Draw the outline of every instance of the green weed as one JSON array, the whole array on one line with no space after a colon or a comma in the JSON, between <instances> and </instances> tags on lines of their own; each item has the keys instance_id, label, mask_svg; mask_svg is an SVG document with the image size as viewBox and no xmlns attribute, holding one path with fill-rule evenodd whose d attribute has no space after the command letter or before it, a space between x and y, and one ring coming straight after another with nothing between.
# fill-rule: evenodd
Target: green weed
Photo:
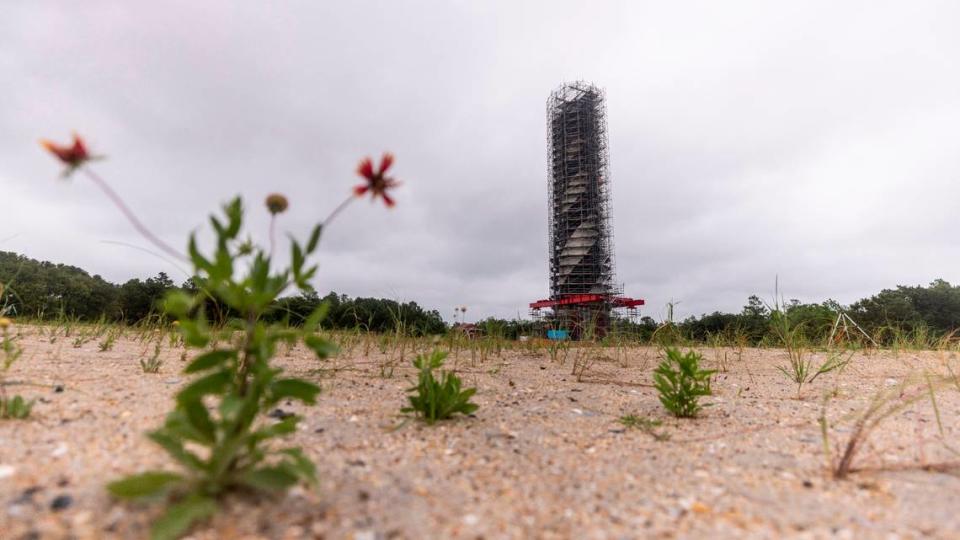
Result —
<instances>
[{"instance_id":1,"label":"green weed","mask_svg":"<svg viewBox=\"0 0 960 540\"><path fill-rule=\"evenodd\" d=\"M618 421L625 427L629 429L638 429L651 436L658 441L665 441L670 439L670 434L664 431L658 430L662 425L662 420L638 416L633 414L621 416Z\"/></svg>"},{"instance_id":2,"label":"green weed","mask_svg":"<svg viewBox=\"0 0 960 540\"><path fill-rule=\"evenodd\" d=\"M160 359L161 346L159 340L155 345L153 354L148 358L141 358L140 363L143 373L158 374L163 363L163 359Z\"/></svg>"},{"instance_id":3,"label":"green weed","mask_svg":"<svg viewBox=\"0 0 960 540\"><path fill-rule=\"evenodd\" d=\"M478 410L478 405L470 403L470 399L476 392L476 388L461 389L462 383L459 377L449 371L442 371L439 380L434 376L434 370L441 369L448 353L436 351L429 356L419 355L413 362L413 366L419 370L417 385L407 390L413 395L408 396L410 406L400 410L405 413L413 413L428 424L432 424L439 420L449 419L455 414L459 413L468 415Z\"/></svg>"},{"instance_id":4,"label":"green weed","mask_svg":"<svg viewBox=\"0 0 960 540\"><path fill-rule=\"evenodd\" d=\"M7 419L26 419L30 414L35 400L28 401L18 394L11 397L0 396L0 418Z\"/></svg>"},{"instance_id":5,"label":"green weed","mask_svg":"<svg viewBox=\"0 0 960 540\"><path fill-rule=\"evenodd\" d=\"M269 441L293 433L300 418L294 415L272 424L264 414L281 401L293 399L312 405L321 388L305 380L282 377L282 370L270 365L279 343L301 341L319 357L324 358L333 351L330 343L314 333L324 315L325 304L312 313L302 329L266 324L260 320L274 301L292 285L306 290L318 267L305 265L307 258L317 249L322 225L316 225L306 246L291 240L291 267L272 272L270 254L237 239L242 227L243 208L239 197L224 207L225 221L211 217L217 240L213 254L202 254L191 236L188 253L195 268L194 281L200 290L192 295L179 291L169 293L164 304L165 314L176 318L186 347L207 350L191 360L184 371L196 378L176 394L176 404L163 426L149 433L149 437L166 450L185 472L149 471L109 483L108 490L120 498L142 498L171 493L178 499L152 527L154 538L174 538L186 532L193 523L214 513L218 497L237 488L279 492L301 481L312 483L317 479L314 465L298 447L274 448ZM219 333L209 328L204 307L209 297L241 315L223 330L229 334L223 345L210 347ZM247 271L238 276L234 267L242 265Z\"/></svg>"},{"instance_id":6,"label":"green weed","mask_svg":"<svg viewBox=\"0 0 960 540\"><path fill-rule=\"evenodd\" d=\"M654 371L654 385L658 392L660 401L666 409L677 417L688 418L694 417L703 409L698 400L704 396L712 395L711 386L711 378L715 371L700 369L701 355L695 351L690 350L685 354L681 354L679 350L674 348L667 348L665 357Z\"/></svg>"},{"instance_id":7,"label":"green weed","mask_svg":"<svg viewBox=\"0 0 960 540\"><path fill-rule=\"evenodd\" d=\"M818 365L814 365L814 360L807 349L807 341L804 335L804 322L794 324L782 301L775 297L774 305L770 310L771 325L775 335L787 352L788 358L788 366L778 366L778 370L797 385L797 397L799 398L804 384L811 383L819 376L837 370L841 370L851 361L852 353L846 356L842 353L833 351L829 352L825 361Z\"/></svg>"},{"instance_id":8,"label":"green weed","mask_svg":"<svg viewBox=\"0 0 960 540\"><path fill-rule=\"evenodd\" d=\"M4 385L5 372L22 356L23 350L16 342L17 338L12 332L13 322L0 312L0 350L3 354L2 371L0 375L0 418L9 419L25 419L30 415L34 400L28 401L19 395L7 396Z\"/></svg>"}]
</instances>

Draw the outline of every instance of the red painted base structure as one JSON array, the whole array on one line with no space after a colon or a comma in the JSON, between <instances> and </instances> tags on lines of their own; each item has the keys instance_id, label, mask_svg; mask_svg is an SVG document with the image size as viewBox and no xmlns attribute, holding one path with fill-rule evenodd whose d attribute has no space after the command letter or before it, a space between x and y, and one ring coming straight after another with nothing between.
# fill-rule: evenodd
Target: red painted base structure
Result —
<instances>
[{"instance_id":1,"label":"red painted base structure","mask_svg":"<svg viewBox=\"0 0 960 540\"><path fill-rule=\"evenodd\" d=\"M530 308L536 310L544 308L565 307L570 306L596 304L608 302L615 308L623 307L628 308L634 308L645 304L644 299L635 299L626 297L612 296L593 294L577 294L573 295L568 295L556 300L543 299L529 304Z\"/></svg>"},{"instance_id":2,"label":"red painted base structure","mask_svg":"<svg viewBox=\"0 0 960 540\"><path fill-rule=\"evenodd\" d=\"M609 294L605 295L597 294L568 294L556 299L544 299L528 304L535 319L539 318L540 309L551 308L553 312L550 318L556 328L570 330L572 339L580 339L586 335L601 337L606 335L610 326L610 309L625 308L636 314L636 308L645 304L644 299L637 299Z\"/></svg>"}]
</instances>

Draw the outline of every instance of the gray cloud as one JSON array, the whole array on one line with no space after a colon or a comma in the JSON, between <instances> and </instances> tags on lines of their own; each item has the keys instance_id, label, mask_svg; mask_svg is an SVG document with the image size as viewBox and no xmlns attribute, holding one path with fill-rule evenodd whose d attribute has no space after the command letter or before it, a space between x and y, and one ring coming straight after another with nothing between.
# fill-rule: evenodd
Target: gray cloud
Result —
<instances>
[{"instance_id":1,"label":"gray cloud","mask_svg":"<svg viewBox=\"0 0 960 540\"><path fill-rule=\"evenodd\" d=\"M181 246L187 233L204 227L206 213L237 192L256 208L267 193L281 190L294 201L280 228L302 233L348 195L357 159L390 149L397 154L396 173L405 183L393 212L358 201L327 233L317 287L352 294L412 298L449 316L453 305L468 304L471 315L513 316L547 293L545 139L544 104L549 91L564 80L585 78L607 88L618 278L630 294L645 297L654 318L669 299L680 301L680 315L740 308L749 294L771 295L776 275L788 297L850 301L896 283L924 283L938 277L960 282L960 257L954 227L960 184L960 39L954 29L960 10L951 2L684 3L464 2L239 3L233 2L12 2L0 5L0 183L3 217L0 248L81 266L115 281L176 271L161 261L103 240L144 244L80 176L64 184L34 141L41 136L64 138L75 128L111 159L96 166L167 241ZM251 230L265 231L267 215L252 211Z\"/></svg>"}]
</instances>

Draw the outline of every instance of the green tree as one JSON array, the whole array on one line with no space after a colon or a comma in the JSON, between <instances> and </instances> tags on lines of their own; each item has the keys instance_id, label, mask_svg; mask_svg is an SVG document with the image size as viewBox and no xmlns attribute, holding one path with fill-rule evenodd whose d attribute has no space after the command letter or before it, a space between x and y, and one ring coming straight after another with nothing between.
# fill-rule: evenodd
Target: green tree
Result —
<instances>
[{"instance_id":1,"label":"green tree","mask_svg":"<svg viewBox=\"0 0 960 540\"><path fill-rule=\"evenodd\" d=\"M120 307L124 320L129 323L134 323L142 320L151 315L159 312L159 305L168 291L175 289L174 283L164 272L160 272L156 277L141 281L137 279L129 280L120 287L119 297Z\"/></svg>"}]
</instances>

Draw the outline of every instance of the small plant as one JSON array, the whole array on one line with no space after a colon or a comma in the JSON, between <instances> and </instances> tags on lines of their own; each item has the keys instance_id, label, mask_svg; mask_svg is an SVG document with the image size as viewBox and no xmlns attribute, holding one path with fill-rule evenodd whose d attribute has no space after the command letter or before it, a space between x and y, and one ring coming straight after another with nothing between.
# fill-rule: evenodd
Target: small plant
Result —
<instances>
[{"instance_id":1,"label":"small plant","mask_svg":"<svg viewBox=\"0 0 960 540\"><path fill-rule=\"evenodd\" d=\"M353 200L367 193L393 207L394 202L387 192L398 183L385 175L394 158L386 153L377 169L370 158L362 160L356 172L365 180L323 221L314 226L305 245L291 238L290 265L274 269L274 219L287 208L287 198L277 194L268 195L265 202L271 217L269 250L240 239L244 213L240 197L223 206L224 218L210 216L215 239L212 253L204 254L191 234L187 257L158 238L136 216L106 182L85 165L92 158L81 139L75 136L72 147L44 141L42 145L67 166L65 176L79 171L98 186L125 215L137 231L165 254L192 263L195 292L172 291L163 302L164 315L176 319L185 347L202 350L183 370L194 378L176 394L175 405L162 427L148 434L185 470L182 474L161 470L139 473L108 484L109 491L119 498L148 498L171 494L176 502L152 525L151 536L155 539L175 538L216 511L218 498L233 490L280 492L302 481L313 484L316 480L315 467L299 447L278 448L270 442L294 432L300 417L292 415L274 423L265 413L281 401L294 400L313 405L321 388L302 379L281 376L284 371L270 364L281 343L301 342L322 359L334 351L333 345L315 333L328 305L324 303L310 314L302 328L266 323L263 318L285 291L292 288L312 292L310 282L318 268L306 261L317 249L323 229ZM211 329L207 308L235 315L225 322L223 329Z\"/></svg>"},{"instance_id":2,"label":"small plant","mask_svg":"<svg viewBox=\"0 0 960 540\"><path fill-rule=\"evenodd\" d=\"M567 341L556 339L558 340L550 339L547 348L552 363L564 365L567 355L569 352L570 347Z\"/></svg>"},{"instance_id":3,"label":"small plant","mask_svg":"<svg viewBox=\"0 0 960 540\"><path fill-rule=\"evenodd\" d=\"M658 441L665 441L670 439L669 433L658 430L662 425L662 421L658 419L636 416L638 415L631 414L620 417L618 421L626 428L631 429L638 429L651 436Z\"/></svg>"},{"instance_id":4,"label":"small plant","mask_svg":"<svg viewBox=\"0 0 960 540\"><path fill-rule=\"evenodd\" d=\"M16 342L16 338L12 336L10 330L13 326L13 320L3 316L4 312L0 311L0 336L1 340L0 347L3 353L3 359L2 372L0 372L0 418L9 419L26 419L30 414L34 400L27 401L19 395L7 396L4 384L3 377L8 369L21 357L23 350Z\"/></svg>"},{"instance_id":5,"label":"small plant","mask_svg":"<svg viewBox=\"0 0 960 540\"><path fill-rule=\"evenodd\" d=\"M141 358L140 363L143 373L158 374L163 363L163 360L159 358L161 349L159 340L155 345L153 354L148 358Z\"/></svg>"},{"instance_id":6,"label":"small plant","mask_svg":"<svg viewBox=\"0 0 960 540\"><path fill-rule=\"evenodd\" d=\"M685 354L681 354L679 350L674 348L667 348L665 357L654 371L654 385L658 392L660 401L668 411L678 417L685 418L691 418L696 416L702 408L699 402L700 397L712 395L711 388L711 377L716 371L700 369L701 355L695 351L690 350Z\"/></svg>"},{"instance_id":7,"label":"small plant","mask_svg":"<svg viewBox=\"0 0 960 540\"><path fill-rule=\"evenodd\" d=\"M663 323L654 330L650 338L650 343L656 345L665 347L674 346L681 344L685 341L680 326L669 320ZM672 314L673 304L668 304Z\"/></svg>"},{"instance_id":8,"label":"small plant","mask_svg":"<svg viewBox=\"0 0 960 540\"><path fill-rule=\"evenodd\" d=\"M110 351L113 347L115 343L118 336L116 332L112 331L108 331L108 332L104 338L99 344L99 351L102 352Z\"/></svg>"},{"instance_id":9,"label":"small plant","mask_svg":"<svg viewBox=\"0 0 960 540\"><path fill-rule=\"evenodd\" d=\"M13 326L13 321L6 317L0 316L0 338L3 338L0 342L0 349L3 353L3 370L6 371L15 362L19 359L23 352L22 348L17 345L16 338L12 335L10 330Z\"/></svg>"},{"instance_id":10,"label":"small plant","mask_svg":"<svg viewBox=\"0 0 960 540\"><path fill-rule=\"evenodd\" d=\"M941 442L946 449L955 455L960 453L946 442L946 433L944 429L936 396L938 392L946 388L955 388L960 391L960 380L948 367L949 376L939 375L924 372L919 376L914 375L906 378L897 385L890 387L881 387L866 406L858 414L852 426L846 430L849 434L845 443L838 445L837 450L833 451L829 434L830 426L826 412L829 397L825 397L819 421L824 451L828 465L834 479L841 480L858 470L857 463L861 450L868 445L868 441L871 435L885 420L910 408L919 402L929 400L938 426ZM924 463L922 467L934 470L939 467L935 464ZM946 468L955 469L956 463L950 462Z\"/></svg>"},{"instance_id":11,"label":"small plant","mask_svg":"<svg viewBox=\"0 0 960 540\"><path fill-rule=\"evenodd\" d=\"M594 350L588 342L581 342L579 346L574 349L573 358L573 364L571 372L576 378L577 382L583 382L583 378L587 371L600 359L600 355Z\"/></svg>"},{"instance_id":12,"label":"small plant","mask_svg":"<svg viewBox=\"0 0 960 540\"><path fill-rule=\"evenodd\" d=\"M172 492L178 500L154 525L152 534L158 539L181 536L194 522L215 512L217 497L237 488L280 491L300 481L315 482L315 467L299 448L272 448L269 441L293 432L300 417L291 416L277 423L258 426L262 413L286 398L313 404L320 387L301 379L280 377L282 371L269 365L279 342L302 341L321 358L332 352L328 343L313 333L324 313L319 310L312 314L303 330L267 325L260 320L273 301L292 284L307 288L307 281L317 268L304 266L305 258L316 249L320 231L318 226L305 249L293 241L292 268L271 274L270 259L265 252L236 241L242 226L243 209L239 198L224 206L225 222L214 216L211 220L218 238L213 256L202 255L191 238L189 255L196 269L194 280L201 290L192 296L179 291L169 294L164 303L165 312L177 318L187 348L208 349L217 333L209 328L204 306L209 294L242 315L242 319L229 321L225 333L239 332L239 340L223 339L227 346L216 346L194 358L183 371L197 377L177 394L175 407L162 427L149 433L150 438L165 449L187 471L184 475L159 470L142 473L109 484L110 493L121 498L142 498ZM144 370L159 368L159 343L152 359L142 363ZM233 268L240 262L249 263L247 273L236 276ZM206 448L199 454L191 448Z\"/></svg>"},{"instance_id":13,"label":"small plant","mask_svg":"<svg viewBox=\"0 0 960 540\"><path fill-rule=\"evenodd\" d=\"M427 423L432 424L438 420L450 419L456 413L467 415L472 413L478 409L478 405L470 403L470 399L476 392L476 388L461 389L462 384L460 378L448 371L441 372L440 379L436 379L433 372L443 366L447 353L438 351L434 351L430 356L420 355L413 361L413 366L419 369L418 384L407 391L414 395L407 396L411 405L400 410L405 413L413 412Z\"/></svg>"},{"instance_id":14,"label":"small plant","mask_svg":"<svg viewBox=\"0 0 960 540\"><path fill-rule=\"evenodd\" d=\"M797 396L799 397L803 385L807 383L812 383L818 376L837 370L841 370L851 361L853 352L846 355L840 352L831 351L828 355L827 359L819 366L815 366L812 358L808 359L804 359L798 355L795 359L792 355L789 367L777 366L780 371L792 381L797 384Z\"/></svg>"},{"instance_id":15,"label":"small plant","mask_svg":"<svg viewBox=\"0 0 960 540\"><path fill-rule=\"evenodd\" d=\"M0 418L7 419L26 419L30 414L35 400L26 401L21 395L15 395L11 397L0 396Z\"/></svg>"},{"instance_id":16,"label":"small plant","mask_svg":"<svg viewBox=\"0 0 960 540\"><path fill-rule=\"evenodd\" d=\"M788 365L777 367L788 379L797 384L797 397L800 398L802 388L804 384L811 383L819 376L837 370L841 370L851 361L852 353L846 356L838 352L830 352L826 360L817 367L806 348L803 323L795 324L791 319L790 314L783 301L777 299L775 291L774 305L770 309L771 325L774 333L786 350L788 357Z\"/></svg>"}]
</instances>

